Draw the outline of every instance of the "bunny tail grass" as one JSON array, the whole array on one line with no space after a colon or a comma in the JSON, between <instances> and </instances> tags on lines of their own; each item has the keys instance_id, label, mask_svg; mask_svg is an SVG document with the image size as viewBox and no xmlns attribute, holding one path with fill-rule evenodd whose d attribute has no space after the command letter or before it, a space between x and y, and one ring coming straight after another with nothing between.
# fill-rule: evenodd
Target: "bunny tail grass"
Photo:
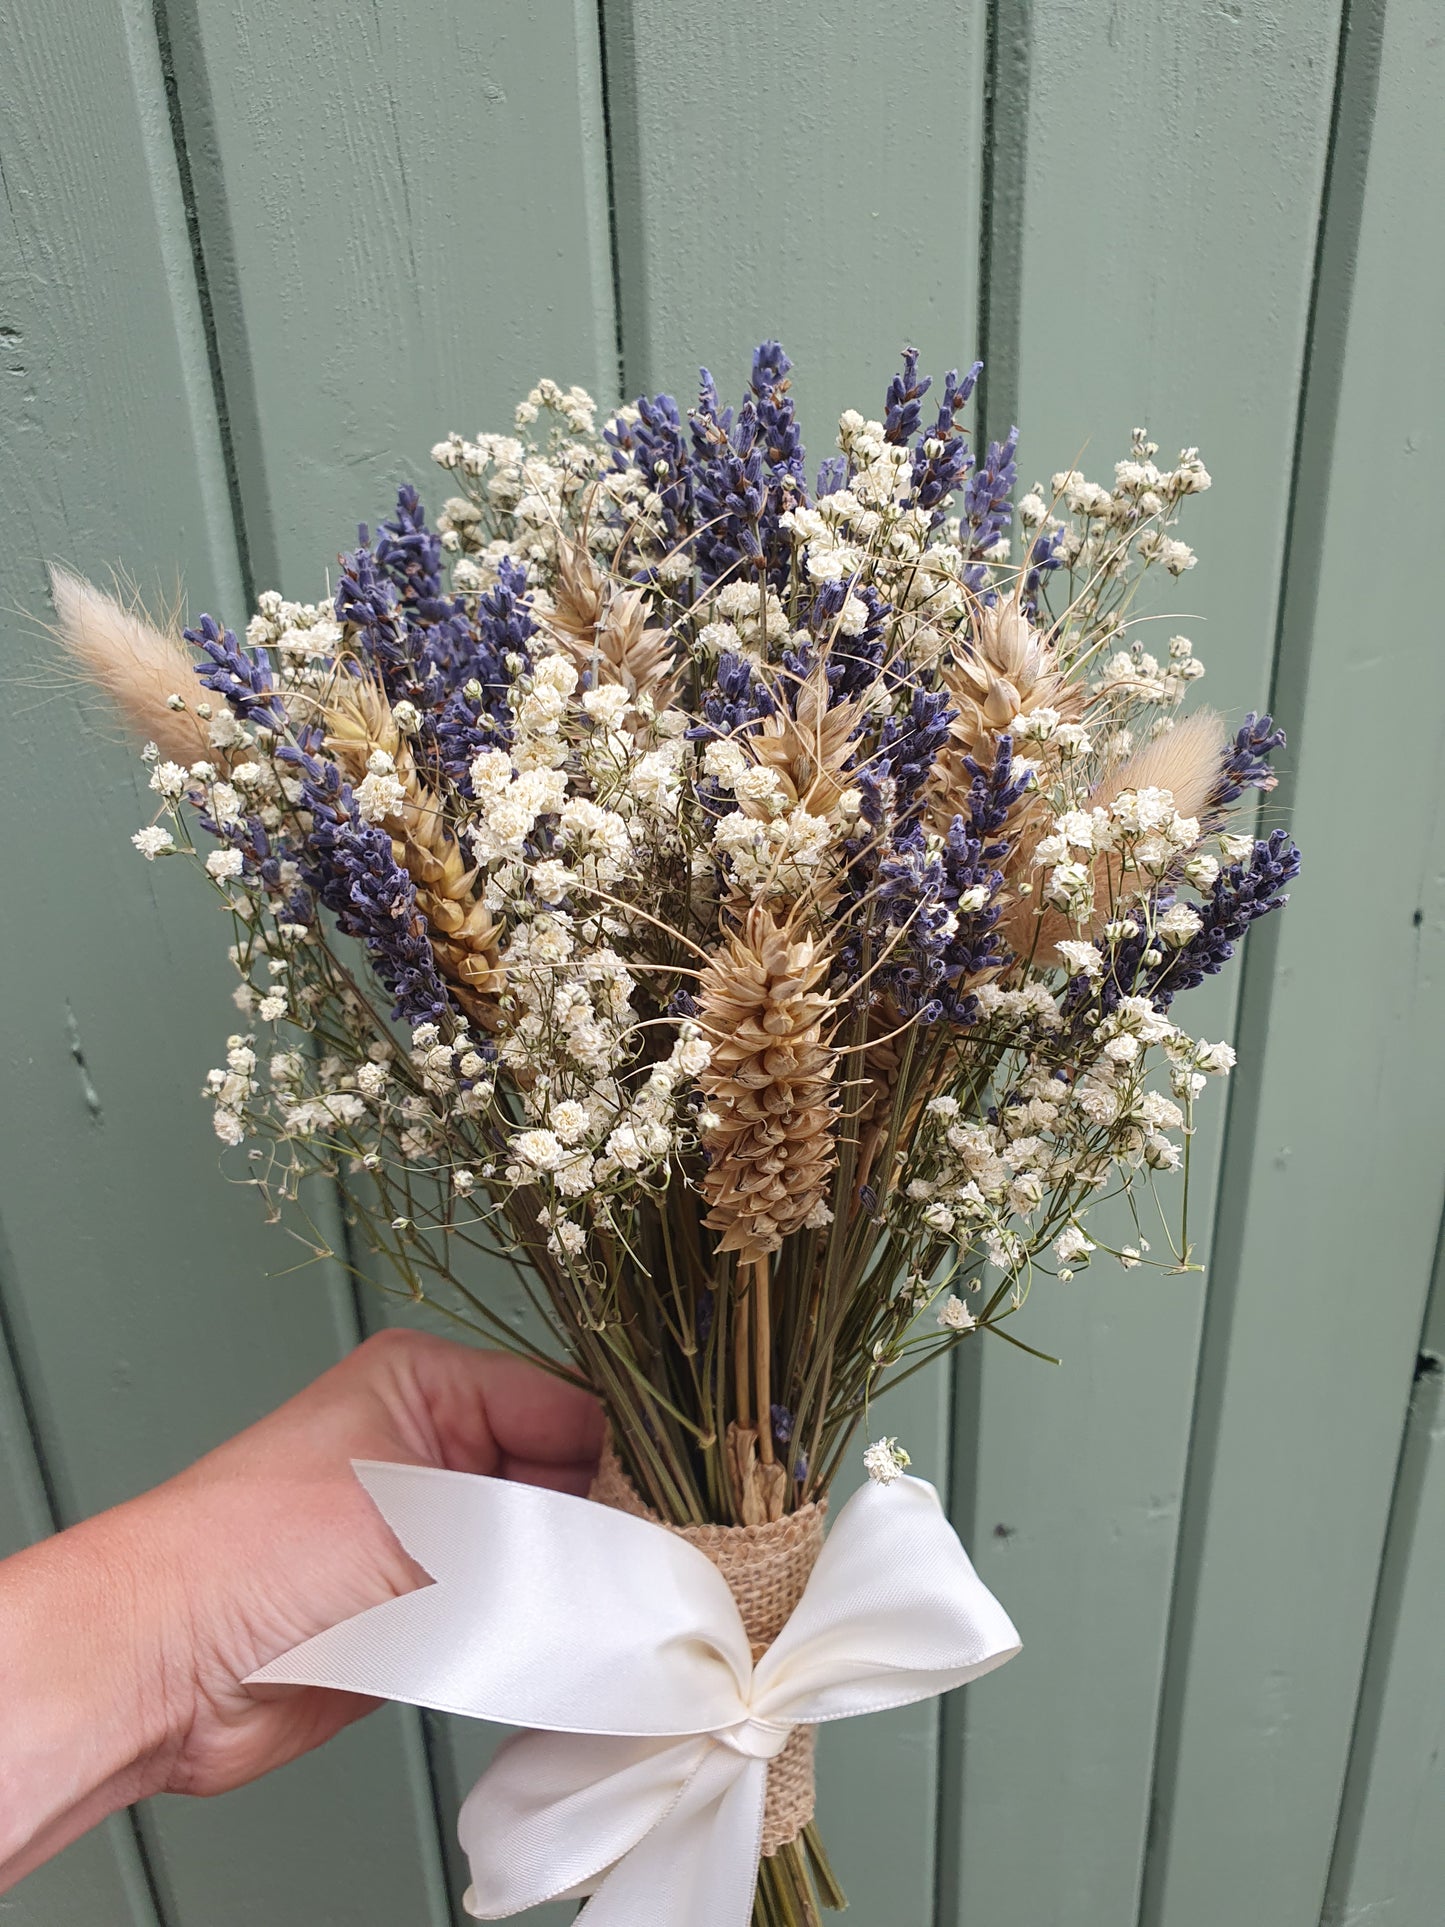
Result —
<instances>
[{"instance_id":1,"label":"bunny tail grass","mask_svg":"<svg viewBox=\"0 0 1445 1927\"><path fill-rule=\"evenodd\" d=\"M179 710L168 707L168 698L177 693L189 700L195 685L192 660L179 638L162 632L81 577L52 565L49 571L52 597L57 617L55 633L71 659L91 683L113 701L140 740L154 740L164 757L187 765L208 754L205 725L190 708Z\"/></svg>"}]
</instances>

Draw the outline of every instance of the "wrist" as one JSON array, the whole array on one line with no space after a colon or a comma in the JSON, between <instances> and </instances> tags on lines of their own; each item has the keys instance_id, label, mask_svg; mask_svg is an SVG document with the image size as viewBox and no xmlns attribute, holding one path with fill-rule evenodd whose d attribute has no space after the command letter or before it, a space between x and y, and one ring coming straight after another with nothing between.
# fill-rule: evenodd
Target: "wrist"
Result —
<instances>
[{"instance_id":1,"label":"wrist","mask_svg":"<svg viewBox=\"0 0 1445 1927\"><path fill-rule=\"evenodd\" d=\"M0 1747L0 1888L107 1814L160 1788L185 1726L186 1710L174 1702L172 1682L188 1680L191 1670L177 1649L188 1637L182 1590L173 1583L170 1559L150 1502L144 1497L79 1525L0 1564L0 1695L5 1711Z\"/></svg>"}]
</instances>

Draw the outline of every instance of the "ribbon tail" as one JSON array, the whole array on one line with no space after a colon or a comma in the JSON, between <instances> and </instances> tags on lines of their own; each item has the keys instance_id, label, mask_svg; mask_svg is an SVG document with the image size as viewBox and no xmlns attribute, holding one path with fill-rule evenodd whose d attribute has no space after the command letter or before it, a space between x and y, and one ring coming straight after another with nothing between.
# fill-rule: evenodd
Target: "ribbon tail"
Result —
<instances>
[{"instance_id":1,"label":"ribbon tail","mask_svg":"<svg viewBox=\"0 0 1445 1927\"><path fill-rule=\"evenodd\" d=\"M673 1810L609 1872L578 1917L578 1927L703 1927L749 1927L760 1855L768 1763L736 1754L722 1746L713 1746Z\"/></svg>"},{"instance_id":2,"label":"ribbon tail","mask_svg":"<svg viewBox=\"0 0 1445 1927\"><path fill-rule=\"evenodd\" d=\"M426 1467L358 1461L354 1469L392 1531L437 1583L378 1604L300 1644L251 1675L247 1683L316 1685L360 1692L522 1727L668 1738L710 1732L737 1721L752 1668L747 1639L731 1594L716 1567L698 1550L660 1527L563 1493ZM579 1624L578 1601L586 1601L585 1623Z\"/></svg>"},{"instance_id":3,"label":"ribbon tail","mask_svg":"<svg viewBox=\"0 0 1445 1927\"><path fill-rule=\"evenodd\" d=\"M463 1906L476 1919L506 1918L549 1900L578 1898L593 1891L614 1865L632 1851L686 1799L691 1784L715 1747L707 1737L679 1741L535 1732L518 1734L505 1742L465 1800L458 1820L458 1836L473 1875Z\"/></svg>"}]
</instances>

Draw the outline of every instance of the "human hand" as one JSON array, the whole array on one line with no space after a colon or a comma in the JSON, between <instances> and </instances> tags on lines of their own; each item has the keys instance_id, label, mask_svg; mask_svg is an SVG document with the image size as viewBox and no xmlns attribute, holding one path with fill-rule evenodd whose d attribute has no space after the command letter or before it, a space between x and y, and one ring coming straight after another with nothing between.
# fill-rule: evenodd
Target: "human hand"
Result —
<instances>
[{"instance_id":1,"label":"human hand","mask_svg":"<svg viewBox=\"0 0 1445 1927\"><path fill-rule=\"evenodd\" d=\"M587 1393L522 1362L408 1331L379 1333L282 1407L162 1486L0 1565L0 1653L8 1676L17 1649L19 1696L7 1691L6 1734L0 1756L0 1889L120 1804L159 1790L212 1795L243 1784L320 1744L377 1702L320 1688L248 1689L247 1675L305 1638L428 1580L393 1536L350 1469L354 1457L424 1464L586 1492L602 1438L601 1412Z\"/></svg>"}]
</instances>

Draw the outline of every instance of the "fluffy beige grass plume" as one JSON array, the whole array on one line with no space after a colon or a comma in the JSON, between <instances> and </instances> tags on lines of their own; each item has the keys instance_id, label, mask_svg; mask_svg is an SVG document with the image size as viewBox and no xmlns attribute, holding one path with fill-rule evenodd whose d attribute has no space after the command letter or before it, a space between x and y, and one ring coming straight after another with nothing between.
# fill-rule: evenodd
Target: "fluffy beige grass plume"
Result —
<instances>
[{"instance_id":1,"label":"fluffy beige grass plume","mask_svg":"<svg viewBox=\"0 0 1445 1927\"><path fill-rule=\"evenodd\" d=\"M165 758L188 765L208 754L205 726L191 707L181 710L170 707L167 699L178 693L190 703L196 686L191 657L179 635L156 628L134 606L128 607L77 575L52 564L49 580L57 619L54 632L72 662L88 682L110 697L140 741L154 740Z\"/></svg>"}]
</instances>

